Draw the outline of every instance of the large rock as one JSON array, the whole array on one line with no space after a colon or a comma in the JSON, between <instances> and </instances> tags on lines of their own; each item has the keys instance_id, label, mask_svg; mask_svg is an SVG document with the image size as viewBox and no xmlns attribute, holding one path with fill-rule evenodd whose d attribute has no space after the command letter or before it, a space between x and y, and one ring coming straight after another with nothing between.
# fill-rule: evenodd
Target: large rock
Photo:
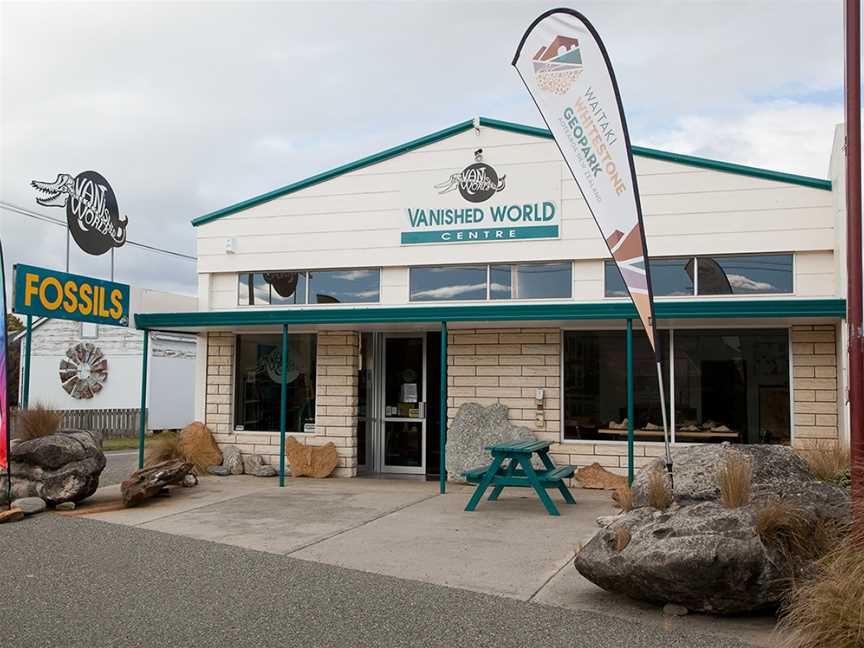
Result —
<instances>
[{"instance_id":1,"label":"large rock","mask_svg":"<svg viewBox=\"0 0 864 648\"><path fill-rule=\"evenodd\" d=\"M788 582L806 568L809 557L789 555L787 548L761 538L754 523L757 509L768 501L781 498L805 513L815 526L821 521L849 520L851 506L849 495L844 490L817 480L805 465L790 449L778 446L734 446L702 445L674 450L674 502L670 508L661 512L647 505L646 483L651 470L665 470L662 458L640 470L634 483L634 509L617 517L589 541L576 556L574 565L583 576L604 589L658 604L676 603L694 611L729 614L776 607L788 589ZM723 465L725 452L739 451L752 458L753 502L737 508L725 508L719 503L718 468ZM622 548L620 538L629 536L629 541Z\"/></svg>"},{"instance_id":2,"label":"large rock","mask_svg":"<svg viewBox=\"0 0 864 648\"><path fill-rule=\"evenodd\" d=\"M318 446L301 444L293 437L287 437L285 444L286 456L290 466L292 477L309 476L316 478L324 478L330 475L338 464L338 452L335 445L331 442Z\"/></svg>"},{"instance_id":3,"label":"large rock","mask_svg":"<svg viewBox=\"0 0 864 648\"><path fill-rule=\"evenodd\" d=\"M137 506L145 500L158 494L169 485L182 484L187 476L194 467L193 463L180 459L173 459L136 471L126 480L121 483L121 493L125 507Z\"/></svg>"},{"instance_id":4,"label":"large rock","mask_svg":"<svg viewBox=\"0 0 864 648\"><path fill-rule=\"evenodd\" d=\"M490 454L485 450L486 446L506 441L536 439L528 428L514 425L509 421L507 407L501 404L495 404L485 407L476 403L465 403L459 409L448 431L446 445L446 468L449 478L454 481L465 482L463 474L466 470L488 464L491 460Z\"/></svg>"},{"instance_id":5,"label":"large rock","mask_svg":"<svg viewBox=\"0 0 864 648\"><path fill-rule=\"evenodd\" d=\"M590 465L582 467L576 471L574 476L580 487L588 489L596 489L617 490L627 485L627 478L621 475L615 474L605 469L599 463L595 462Z\"/></svg>"},{"instance_id":6,"label":"large rock","mask_svg":"<svg viewBox=\"0 0 864 648\"><path fill-rule=\"evenodd\" d=\"M264 465L264 461L262 456L258 454L245 454L242 459L243 461L244 473L250 475L254 475L260 466Z\"/></svg>"},{"instance_id":7,"label":"large rock","mask_svg":"<svg viewBox=\"0 0 864 648\"><path fill-rule=\"evenodd\" d=\"M101 449L101 435L86 431L62 431L57 433L17 443L11 450L12 498L40 497L50 505L69 501L78 502L92 495L98 487L100 475L106 464L106 458ZM5 502L6 481L5 474L0 480L0 502Z\"/></svg>"},{"instance_id":8,"label":"large rock","mask_svg":"<svg viewBox=\"0 0 864 648\"><path fill-rule=\"evenodd\" d=\"M32 515L44 511L47 506L46 502L42 498L36 497L25 497L12 501L12 508L17 508L22 510L27 515Z\"/></svg>"},{"instance_id":9,"label":"large rock","mask_svg":"<svg viewBox=\"0 0 864 648\"><path fill-rule=\"evenodd\" d=\"M180 456L193 463L198 470L203 471L210 465L218 465L222 463L223 459L222 453L210 430L204 423L196 421L188 425L181 430L177 439L177 451Z\"/></svg>"}]
</instances>

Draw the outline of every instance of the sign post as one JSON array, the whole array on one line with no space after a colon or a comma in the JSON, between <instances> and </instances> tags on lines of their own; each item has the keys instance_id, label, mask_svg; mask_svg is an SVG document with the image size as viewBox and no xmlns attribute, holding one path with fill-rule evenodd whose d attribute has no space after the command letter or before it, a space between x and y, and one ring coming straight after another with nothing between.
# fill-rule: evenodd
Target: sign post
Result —
<instances>
[{"instance_id":1,"label":"sign post","mask_svg":"<svg viewBox=\"0 0 864 648\"><path fill-rule=\"evenodd\" d=\"M11 510L11 433L9 417L8 388L8 360L7 327L6 320L7 316L4 269L2 243L0 241L0 311L3 321L0 331L0 470L6 469L6 497L8 506Z\"/></svg>"}]
</instances>

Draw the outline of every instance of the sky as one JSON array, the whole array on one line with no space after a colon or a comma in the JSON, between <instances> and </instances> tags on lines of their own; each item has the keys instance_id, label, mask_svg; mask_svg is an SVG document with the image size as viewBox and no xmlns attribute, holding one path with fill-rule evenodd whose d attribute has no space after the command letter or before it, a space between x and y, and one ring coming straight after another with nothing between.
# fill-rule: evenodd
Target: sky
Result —
<instances>
[{"instance_id":1,"label":"sky","mask_svg":"<svg viewBox=\"0 0 864 648\"><path fill-rule=\"evenodd\" d=\"M558 4L526 2L297 2L96 2L28 3L0 2L0 200L49 216L65 218L64 210L37 205L30 180L53 181L57 174L96 170L108 179L128 220L128 239L194 255L192 218L479 115L538 126L543 122L510 62L523 32L536 16ZM823 178L827 177L834 127L843 120L843 21L841 0L717 2L605 2L572 3L595 24L613 59L633 144ZM0 238L3 242L8 285L13 262L64 269L65 229L0 209ZM136 286L196 294L195 263L125 246L116 252L116 279ZM72 246L71 272L108 277L109 256L91 257Z\"/></svg>"}]
</instances>

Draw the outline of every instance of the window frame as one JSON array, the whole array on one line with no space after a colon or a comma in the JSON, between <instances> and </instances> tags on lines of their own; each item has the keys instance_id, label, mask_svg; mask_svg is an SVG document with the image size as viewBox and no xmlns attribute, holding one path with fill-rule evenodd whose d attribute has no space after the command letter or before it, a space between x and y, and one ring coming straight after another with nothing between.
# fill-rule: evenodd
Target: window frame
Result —
<instances>
[{"instance_id":1,"label":"window frame","mask_svg":"<svg viewBox=\"0 0 864 648\"><path fill-rule=\"evenodd\" d=\"M493 303L497 304L516 303L548 302L557 300L562 301L573 300L573 288L574 260L570 259L562 260L505 262L471 263L458 263L415 265L407 266L408 272L408 304L439 303ZM486 284L485 297L481 299L452 299L430 300L412 300L411 295L411 270L429 268L447 268L470 267L485 268L485 280ZM555 265L554 264L569 265L570 277L568 284L568 295L563 297L517 298L512 297L512 284L515 267L522 265ZM491 288L491 266L511 266L511 298L493 298Z\"/></svg>"},{"instance_id":2,"label":"window frame","mask_svg":"<svg viewBox=\"0 0 864 648\"><path fill-rule=\"evenodd\" d=\"M682 256L675 255L656 257L657 260L676 259L692 259L694 264L693 293L689 295L656 296L656 299L680 300L693 298L708 299L744 299L748 298L797 296L797 289L796 270L797 264L796 253L789 251L781 251L777 252L737 253L709 254L705 253ZM699 293L698 277L700 257L708 257L718 259L744 256L789 256L791 260L791 274L792 284L790 292L754 293L712 295ZM607 284L606 270L607 264L616 264L612 258L603 258L602 263L602 286L601 295L604 300L629 300L630 296L607 296Z\"/></svg>"},{"instance_id":3,"label":"window frame","mask_svg":"<svg viewBox=\"0 0 864 648\"><path fill-rule=\"evenodd\" d=\"M382 267L378 266L370 267L330 268L271 270L240 271L236 273L237 301L237 308L276 308L333 307L381 304ZM310 303L311 286L310 273L339 272L350 272L353 271L368 271L377 273L377 281L378 297L376 301L360 302L318 303ZM249 304L240 302L240 289L242 276L261 275L268 272L295 272L303 276L304 286L304 303L292 304L272 304L272 287L271 285L267 304Z\"/></svg>"}]
</instances>

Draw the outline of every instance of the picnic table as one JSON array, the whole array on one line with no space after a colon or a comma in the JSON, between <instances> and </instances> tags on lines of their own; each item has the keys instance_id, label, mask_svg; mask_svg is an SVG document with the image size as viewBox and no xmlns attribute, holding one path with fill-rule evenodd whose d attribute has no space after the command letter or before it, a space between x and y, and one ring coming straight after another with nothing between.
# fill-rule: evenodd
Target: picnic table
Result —
<instances>
[{"instance_id":1,"label":"picnic table","mask_svg":"<svg viewBox=\"0 0 864 648\"><path fill-rule=\"evenodd\" d=\"M505 441L485 448L493 457L492 464L464 471L464 477L471 483L476 483L477 487L466 507L466 511L474 511L488 487L494 487L488 501L496 501L504 487L530 487L534 489L549 514L553 516L560 515L556 506L547 493L546 489L557 488L568 505L576 503L572 495L563 480L573 475L575 469L572 465L557 467L549 456L550 441ZM535 469L532 465L532 456L536 453L543 465L544 469Z\"/></svg>"}]
</instances>

